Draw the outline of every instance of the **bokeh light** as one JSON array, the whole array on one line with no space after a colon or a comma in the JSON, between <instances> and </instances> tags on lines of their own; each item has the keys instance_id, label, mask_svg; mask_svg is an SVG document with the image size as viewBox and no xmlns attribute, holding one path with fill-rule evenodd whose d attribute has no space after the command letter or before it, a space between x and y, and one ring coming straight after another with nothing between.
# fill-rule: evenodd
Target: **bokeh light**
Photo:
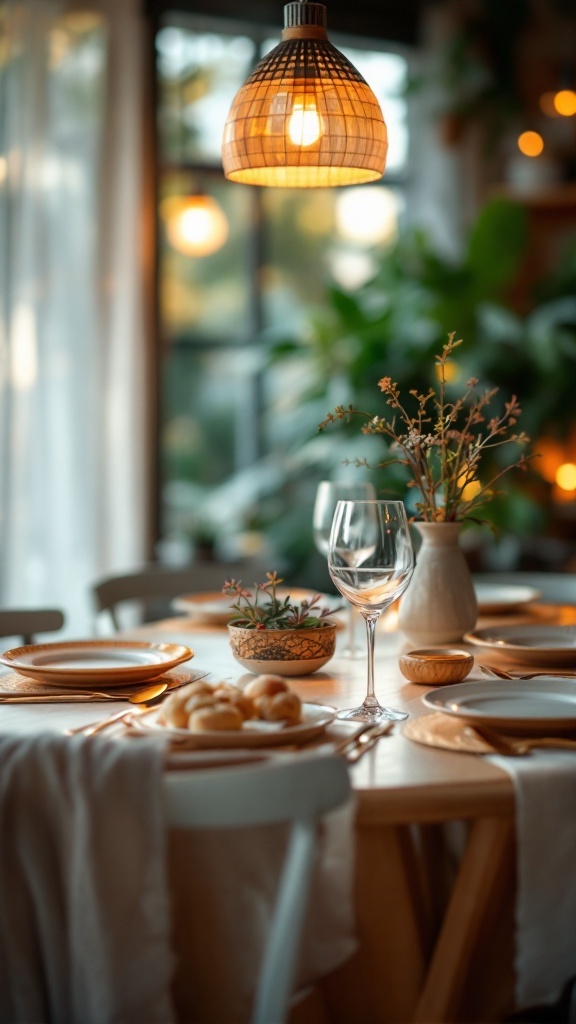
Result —
<instances>
[{"instance_id":1,"label":"bokeh light","mask_svg":"<svg viewBox=\"0 0 576 1024\"><path fill-rule=\"evenodd\" d=\"M554 107L559 115L567 117L574 116L576 113L576 94L575 90L565 89L557 92L554 97Z\"/></svg>"},{"instance_id":2,"label":"bokeh light","mask_svg":"<svg viewBox=\"0 0 576 1024\"><path fill-rule=\"evenodd\" d=\"M161 202L160 211L165 224L168 241L175 250L185 255L199 257L211 255L220 249L226 242L229 230L226 218L218 203L210 196L199 194L185 197L170 197Z\"/></svg>"},{"instance_id":3,"label":"bokeh light","mask_svg":"<svg viewBox=\"0 0 576 1024\"><path fill-rule=\"evenodd\" d=\"M536 131L526 131L521 134L518 139L518 147L525 156L532 157L537 157L543 152L544 146L544 142L541 136Z\"/></svg>"},{"instance_id":4,"label":"bokeh light","mask_svg":"<svg viewBox=\"0 0 576 1024\"><path fill-rule=\"evenodd\" d=\"M556 473L556 482L561 489L567 491L576 491L576 464L572 463L563 463L558 469Z\"/></svg>"}]
</instances>

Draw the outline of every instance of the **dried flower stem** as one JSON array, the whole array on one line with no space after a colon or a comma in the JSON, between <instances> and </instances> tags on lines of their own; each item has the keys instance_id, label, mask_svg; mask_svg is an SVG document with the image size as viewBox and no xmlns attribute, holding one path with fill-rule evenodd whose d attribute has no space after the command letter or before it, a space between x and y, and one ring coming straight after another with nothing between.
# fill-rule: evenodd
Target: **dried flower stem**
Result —
<instances>
[{"instance_id":1,"label":"dried flower stem","mask_svg":"<svg viewBox=\"0 0 576 1024\"><path fill-rule=\"evenodd\" d=\"M499 389L487 390L480 394L475 391L479 381L474 377L468 381L463 395L452 402L448 400L446 365L461 342L451 333L440 354L435 356L439 384L437 393L432 387L425 395L413 390L409 392L417 404L415 414L411 414L401 402L398 385L388 376L379 381L380 390L387 396L387 404L394 411L390 419L372 415L352 407L338 406L320 425L321 430L335 421L361 417L367 421L362 427L362 433L382 435L388 439L391 457L377 464L379 469L397 463L407 467L412 477L407 486L419 489L422 500L416 503L417 514L425 521L458 521L469 517L495 494L493 487L513 467L525 470L532 455L521 454L515 462L505 467L483 484L478 478L480 463L489 450L511 444L524 447L531 441L526 433L512 431L522 410L515 395L506 402L502 413L487 419L488 408ZM355 461L357 465L369 466L364 459ZM466 492L472 484L475 493Z\"/></svg>"}]
</instances>

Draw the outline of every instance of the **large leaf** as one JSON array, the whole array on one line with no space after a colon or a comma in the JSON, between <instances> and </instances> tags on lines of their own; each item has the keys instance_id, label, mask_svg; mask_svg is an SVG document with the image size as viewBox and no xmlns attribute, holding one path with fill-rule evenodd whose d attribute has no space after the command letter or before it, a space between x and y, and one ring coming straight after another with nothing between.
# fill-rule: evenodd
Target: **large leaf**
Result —
<instances>
[{"instance_id":1,"label":"large leaf","mask_svg":"<svg viewBox=\"0 0 576 1024\"><path fill-rule=\"evenodd\" d=\"M526 217L523 208L518 204L499 199L488 203L480 213L472 229L469 240L466 259L467 266L476 279L478 292L484 292L488 295L496 293L510 283L518 268L526 246L527 232Z\"/></svg>"}]
</instances>

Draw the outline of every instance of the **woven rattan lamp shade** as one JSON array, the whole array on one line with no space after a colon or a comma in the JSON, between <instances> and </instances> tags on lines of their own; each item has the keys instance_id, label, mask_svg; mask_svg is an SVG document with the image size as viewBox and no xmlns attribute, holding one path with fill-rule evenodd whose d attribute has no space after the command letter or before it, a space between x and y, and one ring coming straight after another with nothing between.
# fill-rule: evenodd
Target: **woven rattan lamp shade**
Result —
<instances>
[{"instance_id":1,"label":"woven rattan lamp shade","mask_svg":"<svg viewBox=\"0 0 576 1024\"><path fill-rule=\"evenodd\" d=\"M310 188L365 183L379 179L384 172L387 150L387 132L381 109L373 93L358 71L327 39L325 5L300 0L286 5L283 39L256 67L235 98L224 129L222 157L225 176L232 181L255 185Z\"/></svg>"}]
</instances>

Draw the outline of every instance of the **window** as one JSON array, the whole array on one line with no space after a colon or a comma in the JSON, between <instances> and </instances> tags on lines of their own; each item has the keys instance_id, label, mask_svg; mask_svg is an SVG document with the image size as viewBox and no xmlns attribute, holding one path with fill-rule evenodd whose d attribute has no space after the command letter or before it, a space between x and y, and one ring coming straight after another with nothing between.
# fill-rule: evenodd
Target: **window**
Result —
<instances>
[{"instance_id":1,"label":"window","mask_svg":"<svg viewBox=\"0 0 576 1024\"><path fill-rule=\"evenodd\" d=\"M330 280L351 291L374 274L377 254L394 240L403 213L408 151L407 105L403 96L408 63L402 54L339 45L368 80L380 100L389 129L390 147L385 183L344 189L306 190L260 189L226 182L220 164L221 133L233 98L257 59L278 43L278 39L259 39L256 31L209 31L190 22L187 26L165 25L157 35L157 65L159 88L158 127L160 162L159 222L160 226L159 281L163 366L160 451L162 502L161 527L163 539L191 545L214 534L224 548L235 536L235 556L254 538L250 527L261 528L258 499L271 501L283 470L276 455L279 436L287 437L279 421L283 408L288 412L299 385L297 374L268 365L270 338L289 339L304 329L311 310L322 303ZM190 255L174 234L180 198L194 194L216 200L220 234L206 255ZM300 420L296 434L307 427Z\"/></svg>"}]
</instances>

